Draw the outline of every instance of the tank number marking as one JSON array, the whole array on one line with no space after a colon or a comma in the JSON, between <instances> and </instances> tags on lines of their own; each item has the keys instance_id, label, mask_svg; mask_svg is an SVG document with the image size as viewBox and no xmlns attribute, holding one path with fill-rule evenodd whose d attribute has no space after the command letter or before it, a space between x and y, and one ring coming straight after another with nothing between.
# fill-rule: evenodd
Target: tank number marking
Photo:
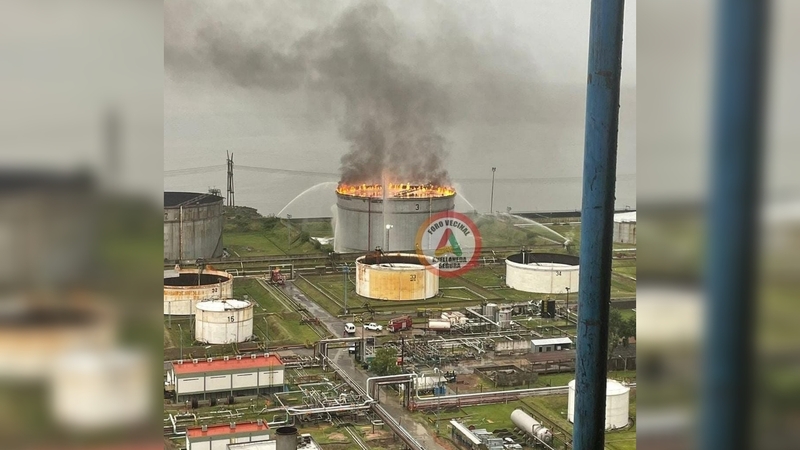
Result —
<instances>
[{"instance_id":1,"label":"tank number marking","mask_svg":"<svg viewBox=\"0 0 800 450\"><path fill-rule=\"evenodd\" d=\"M230 322L234 322L235 320L235 316L230 316L229 318Z\"/></svg>"},{"instance_id":2,"label":"tank number marking","mask_svg":"<svg viewBox=\"0 0 800 450\"><path fill-rule=\"evenodd\" d=\"M417 275L410 275L410 281L416 281L417 277Z\"/></svg>"},{"instance_id":3,"label":"tank number marking","mask_svg":"<svg viewBox=\"0 0 800 450\"><path fill-rule=\"evenodd\" d=\"M562 272L560 271L556 271L556 276L561 276L562 274Z\"/></svg>"},{"instance_id":4,"label":"tank number marking","mask_svg":"<svg viewBox=\"0 0 800 450\"><path fill-rule=\"evenodd\" d=\"M213 289L212 287L212 293L214 293L218 292L218 288L214 287Z\"/></svg>"},{"instance_id":5,"label":"tank number marking","mask_svg":"<svg viewBox=\"0 0 800 450\"><path fill-rule=\"evenodd\" d=\"M414 209L418 210L420 209L419 205L420 206L418 203L416 204L415 205L416 208Z\"/></svg>"}]
</instances>

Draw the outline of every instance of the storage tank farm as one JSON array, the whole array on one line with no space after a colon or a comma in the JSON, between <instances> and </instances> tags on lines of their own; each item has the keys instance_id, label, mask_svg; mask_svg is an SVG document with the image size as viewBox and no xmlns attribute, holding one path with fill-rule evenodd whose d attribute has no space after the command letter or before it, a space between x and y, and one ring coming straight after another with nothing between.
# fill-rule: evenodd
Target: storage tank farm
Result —
<instances>
[{"instance_id":1,"label":"storage tank farm","mask_svg":"<svg viewBox=\"0 0 800 450\"><path fill-rule=\"evenodd\" d=\"M334 248L336 252L350 252L371 251L380 246L384 252L401 252L414 253L416 248L416 237L421 226L435 214L454 210L456 191L451 187L431 184L385 183L386 189L380 184L351 185L340 183L336 189L337 203L335 213Z\"/></svg>"}]
</instances>

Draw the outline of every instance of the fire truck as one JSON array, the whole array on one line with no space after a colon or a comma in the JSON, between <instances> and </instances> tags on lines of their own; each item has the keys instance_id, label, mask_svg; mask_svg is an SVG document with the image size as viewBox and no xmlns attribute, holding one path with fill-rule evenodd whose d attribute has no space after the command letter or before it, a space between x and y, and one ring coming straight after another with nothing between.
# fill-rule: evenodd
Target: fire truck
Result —
<instances>
[{"instance_id":1,"label":"fire truck","mask_svg":"<svg viewBox=\"0 0 800 450\"><path fill-rule=\"evenodd\" d=\"M411 316L406 315L401 317L394 318L389 321L387 327L390 332L394 332L408 330L412 328L413 322Z\"/></svg>"}]
</instances>

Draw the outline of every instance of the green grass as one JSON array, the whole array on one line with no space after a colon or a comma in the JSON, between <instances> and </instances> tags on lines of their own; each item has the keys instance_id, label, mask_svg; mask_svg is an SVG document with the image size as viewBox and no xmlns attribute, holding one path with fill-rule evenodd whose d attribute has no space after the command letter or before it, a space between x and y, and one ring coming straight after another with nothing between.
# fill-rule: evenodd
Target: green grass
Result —
<instances>
[{"instance_id":1,"label":"green grass","mask_svg":"<svg viewBox=\"0 0 800 450\"><path fill-rule=\"evenodd\" d=\"M255 301L257 304L256 313L272 313L291 312L286 307L268 292L263 287L257 280L250 278L236 278L234 281L234 298L242 298L246 294L251 301Z\"/></svg>"},{"instance_id":2,"label":"green grass","mask_svg":"<svg viewBox=\"0 0 800 450\"><path fill-rule=\"evenodd\" d=\"M308 298L316 303L334 316L341 314L341 307L326 297L310 284L311 280L309 276L308 282L302 278L298 278L293 281L294 285L302 291ZM348 301L348 308L352 304Z\"/></svg>"},{"instance_id":3,"label":"green grass","mask_svg":"<svg viewBox=\"0 0 800 450\"><path fill-rule=\"evenodd\" d=\"M624 310L619 310L622 318L624 320L626 320L631 317L635 317L636 316L636 312L634 310L630 309L622 309Z\"/></svg>"}]
</instances>

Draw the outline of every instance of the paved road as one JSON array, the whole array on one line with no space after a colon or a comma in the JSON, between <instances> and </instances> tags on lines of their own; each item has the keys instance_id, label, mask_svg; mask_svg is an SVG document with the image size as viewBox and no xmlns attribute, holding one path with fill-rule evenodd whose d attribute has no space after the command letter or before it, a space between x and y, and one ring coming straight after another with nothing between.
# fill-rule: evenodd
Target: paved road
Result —
<instances>
[{"instance_id":1,"label":"paved road","mask_svg":"<svg viewBox=\"0 0 800 450\"><path fill-rule=\"evenodd\" d=\"M400 403L400 399L391 393L392 391L382 390L379 399L380 404L421 444L428 450L447 450L435 442L433 437L424 426L416 422L411 415ZM292 297L296 301L305 307L327 327L334 336L341 336L344 328L344 321L334 316L309 299L297 288L291 282L287 282L284 288ZM331 349L328 356L359 385L366 389L367 374L355 366L353 357L344 349Z\"/></svg>"}]
</instances>

